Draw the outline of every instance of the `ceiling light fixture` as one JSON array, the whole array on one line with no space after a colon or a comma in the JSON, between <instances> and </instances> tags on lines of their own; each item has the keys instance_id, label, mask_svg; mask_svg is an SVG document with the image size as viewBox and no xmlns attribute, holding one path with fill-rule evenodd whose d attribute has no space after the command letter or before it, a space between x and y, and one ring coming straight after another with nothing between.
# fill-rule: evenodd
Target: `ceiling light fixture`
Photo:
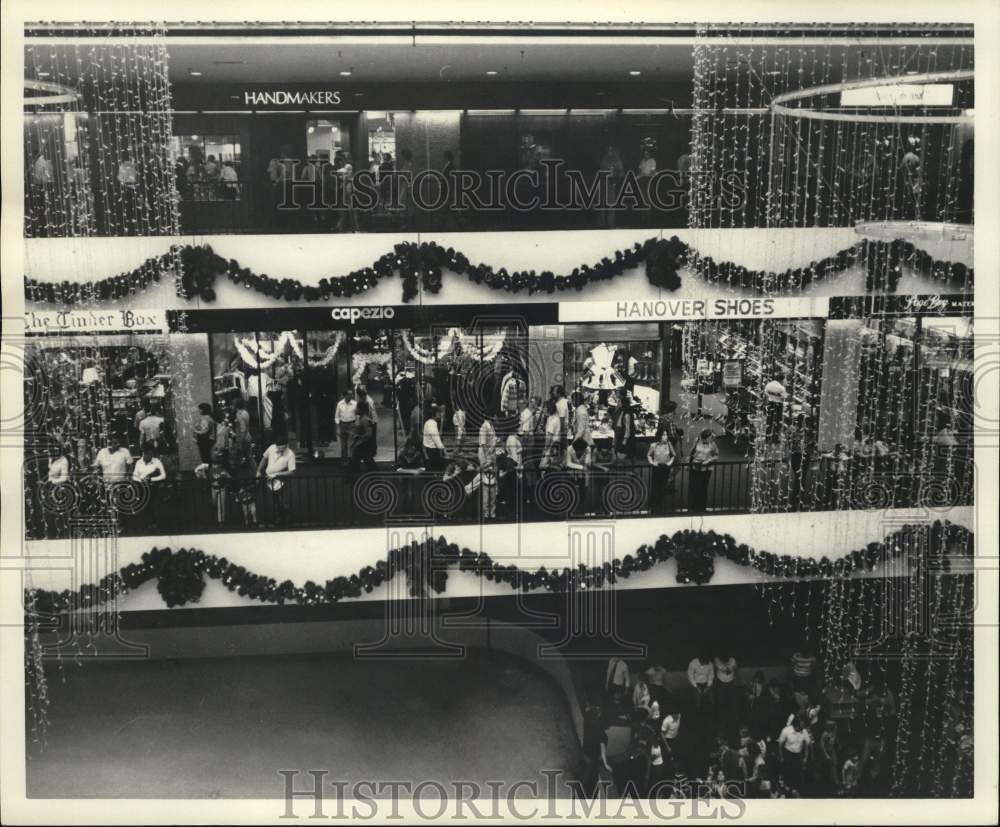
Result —
<instances>
[{"instance_id":1,"label":"ceiling light fixture","mask_svg":"<svg viewBox=\"0 0 1000 827\"><path fill-rule=\"evenodd\" d=\"M341 70L339 73L341 77L350 77L352 74L352 70Z\"/></svg>"},{"instance_id":2,"label":"ceiling light fixture","mask_svg":"<svg viewBox=\"0 0 1000 827\"><path fill-rule=\"evenodd\" d=\"M188 74L193 77L199 77L203 75L202 71L194 70L189 68L188 70Z\"/></svg>"},{"instance_id":3,"label":"ceiling light fixture","mask_svg":"<svg viewBox=\"0 0 1000 827\"><path fill-rule=\"evenodd\" d=\"M629 75L634 77L636 76L640 76L642 71L638 70L630 70Z\"/></svg>"},{"instance_id":4,"label":"ceiling light fixture","mask_svg":"<svg viewBox=\"0 0 1000 827\"><path fill-rule=\"evenodd\" d=\"M498 71L494 70L487 70L486 73L487 76L496 76L499 74Z\"/></svg>"}]
</instances>

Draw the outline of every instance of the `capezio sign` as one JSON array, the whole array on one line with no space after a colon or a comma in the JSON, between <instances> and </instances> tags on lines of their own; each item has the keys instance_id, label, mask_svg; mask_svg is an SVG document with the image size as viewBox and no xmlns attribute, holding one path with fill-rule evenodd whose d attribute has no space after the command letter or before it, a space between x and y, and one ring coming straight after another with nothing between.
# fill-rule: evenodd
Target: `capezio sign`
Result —
<instances>
[{"instance_id":1,"label":"capezio sign","mask_svg":"<svg viewBox=\"0 0 1000 827\"><path fill-rule=\"evenodd\" d=\"M331 309L330 316L333 320L344 321L354 324L359 321L380 320L392 320L395 316L395 309L390 306L367 306L365 307L336 307Z\"/></svg>"}]
</instances>

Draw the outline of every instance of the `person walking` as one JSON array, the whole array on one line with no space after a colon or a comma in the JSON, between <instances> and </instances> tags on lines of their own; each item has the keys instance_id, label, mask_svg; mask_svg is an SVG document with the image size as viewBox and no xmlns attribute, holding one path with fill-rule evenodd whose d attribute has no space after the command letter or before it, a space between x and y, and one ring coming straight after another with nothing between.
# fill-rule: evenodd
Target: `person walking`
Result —
<instances>
[{"instance_id":1,"label":"person walking","mask_svg":"<svg viewBox=\"0 0 1000 827\"><path fill-rule=\"evenodd\" d=\"M162 488L167 478L166 471L161 461L155 454L155 446L150 441L143 444L141 457L136 461L133 467L133 481L146 487L149 496L144 509L148 515L149 519L147 527L155 529L158 525L161 494Z\"/></svg>"},{"instance_id":2,"label":"person walking","mask_svg":"<svg viewBox=\"0 0 1000 827\"><path fill-rule=\"evenodd\" d=\"M443 406L429 405L422 430L422 444L426 462L425 468L429 471L440 471L444 469L445 465L446 450L441 437L439 421L444 412Z\"/></svg>"}]
</instances>

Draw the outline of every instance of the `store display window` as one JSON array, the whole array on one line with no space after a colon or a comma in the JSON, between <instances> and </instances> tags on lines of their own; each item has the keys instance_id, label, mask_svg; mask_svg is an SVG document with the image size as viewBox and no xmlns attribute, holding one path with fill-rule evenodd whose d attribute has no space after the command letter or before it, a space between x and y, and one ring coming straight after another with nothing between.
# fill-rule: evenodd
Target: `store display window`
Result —
<instances>
[{"instance_id":1,"label":"store display window","mask_svg":"<svg viewBox=\"0 0 1000 827\"><path fill-rule=\"evenodd\" d=\"M861 328L861 348L857 394L857 429L862 438L867 435L882 442L898 455L908 455L914 447L915 379L914 375L918 322L916 318L907 317L895 319L869 319Z\"/></svg>"},{"instance_id":2,"label":"store display window","mask_svg":"<svg viewBox=\"0 0 1000 827\"><path fill-rule=\"evenodd\" d=\"M677 404L682 418L688 421L685 443L689 443L706 427L714 433L722 458L745 458L753 450L759 454L776 455L788 448L789 433L796 439L814 439L819 410L822 375L823 321L816 319L687 322L673 326L670 395Z\"/></svg>"},{"instance_id":3,"label":"store display window","mask_svg":"<svg viewBox=\"0 0 1000 827\"><path fill-rule=\"evenodd\" d=\"M868 320L862 329L861 373L859 387L858 426L863 433L870 433L914 457L934 452L936 446L948 446L960 450L971 449L973 433L972 406L973 343L971 318L921 318L905 317L891 320Z\"/></svg>"},{"instance_id":4,"label":"store display window","mask_svg":"<svg viewBox=\"0 0 1000 827\"><path fill-rule=\"evenodd\" d=\"M579 392L591 412L591 432L596 442L613 440L615 417L624 401L633 408L636 438L649 440L655 436L661 408L662 345L657 325L566 325L564 350L565 388L568 393Z\"/></svg>"},{"instance_id":5,"label":"store display window","mask_svg":"<svg viewBox=\"0 0 1000 827\"><path fill-rule=\"evenodd\" d=\"M921 415L916 428L918 439L925 444L948 446L954 440L954 447L961 451L971 451L974 434L974 425L972 405L974 390L974 357L973 320L969 318L922 318L920 339L917 355L917 365L919 376Z\"/></svg>"},{"instance_id":6,"label":"store display window","mask_svg":"<svg viewBox=\"0 0 1000 827\"><path fill-rule=\"evenodd\" d=\"M393 423L392 373L390 339L387 331L288 331L211 334L211 343L215 405L231 423L239 406L248 412L251 437L260 452L280 434L286 438L291 449L314 460L345 458L335 416L338 403L348 389L356 400L362 389L370 401L375 422ZM377 429L377 461L394 457L395 445L391 423Z\"/></svg>"},{"instance_id":7,"label":"store display window","mask_svg":"<svg viewBox=\"0 0 1000 827\"><path fill-rule=\"evenodd\" d=\"M368 148L370 167L374 173L379 173L386 163L393 163L397 156L395 122L394 113L388 112L366 112L366 121L368 136Z\"/></svg>"}]
</instances>

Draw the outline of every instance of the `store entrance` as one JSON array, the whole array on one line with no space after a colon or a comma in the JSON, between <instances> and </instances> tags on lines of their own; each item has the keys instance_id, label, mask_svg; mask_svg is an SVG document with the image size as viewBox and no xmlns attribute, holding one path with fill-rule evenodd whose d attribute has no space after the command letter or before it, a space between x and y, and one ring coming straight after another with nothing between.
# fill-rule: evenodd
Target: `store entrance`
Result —
<instances>
[{"instance_id":1,"label":"store entrance","mask_svg":"<svg viewBox=\"0 0 1000 827\"><path fill-rule=\"evenodd\" d=\"M376 429L376 461L389 461L396 455L393 428L392 359L389 334L385 331L305 331L293 330L211 334L215 407L228 416L241 406L249 413L250 436L259 453L281 434L302 460L345 459L351 435L349 426L354 412L346 414L344 424L337 421L337 407L349 390L355 403L363 389L372 407Z\"/></svg>"}]
</instances>

